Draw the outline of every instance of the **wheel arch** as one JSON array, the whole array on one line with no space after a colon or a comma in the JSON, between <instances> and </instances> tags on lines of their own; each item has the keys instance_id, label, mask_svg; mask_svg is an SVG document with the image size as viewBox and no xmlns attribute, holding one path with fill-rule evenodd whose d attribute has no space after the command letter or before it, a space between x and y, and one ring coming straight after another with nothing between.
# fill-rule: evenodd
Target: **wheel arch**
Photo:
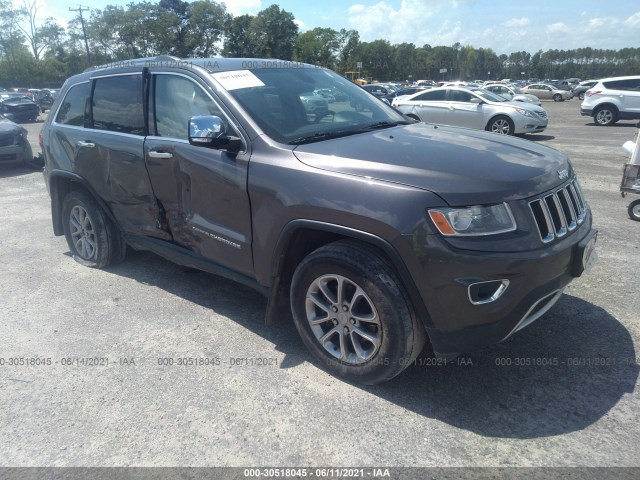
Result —
<instances>
[{"instance_id":1,"label":"wheel arch","mask_svg":"<svg viewBox=\"0 0 640 480\"><path fill-rule=\"evenodd\" d=\"M62 205L67 194L75 190L82 190L91 195L109 218L115 225L119 225L108 206L86 180L82 177L74 173L62 170L54 170L49 173L49 188L51 200L51 210L54 235L59 236L64 235L63 221L62 216Z\"/></svg>"},{"instance_id":2,"label":"wheel arch","mask_svg":"<svg viewBox=\"0 0 640 480\"><path fill-rule=\"evenodd\" d=\"M266 320L268 324L274 323L275 319L282 316L284 307L290 312L289 299L289 289L294 272L301 261L310 253L325 245L340 240L349 240L362 243L372 248L393 267L407 294L416 314L420 319L425 327L432 326L431 318L408 269L397 250L388 241L374 234L339 225L312 220L304 220L300 219L289 222L281 233L275 247L271 268L271 293L267 310Z\"/></svg>"},{"instance_id":3,"label":"wheel arch","mask_svg":"<svg viewBox=\"0 0 640 480\"><path fill-rule=\"evenodd\" d=\"M599 104L593 108L594 116L596 115L598 111L604 108L610 108L615 114L617 117L619 114L619 110L618 106L615 105L615 103L607 101Z\"/></svg>"}]
</instances>

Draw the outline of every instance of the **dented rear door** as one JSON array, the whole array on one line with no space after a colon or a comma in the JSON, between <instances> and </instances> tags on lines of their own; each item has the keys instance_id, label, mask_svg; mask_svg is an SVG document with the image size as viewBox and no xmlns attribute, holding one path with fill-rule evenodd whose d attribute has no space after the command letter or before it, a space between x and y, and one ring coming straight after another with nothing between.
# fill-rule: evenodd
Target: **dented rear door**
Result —
<instances>
[{"instance_id":1,"label":"dented rear door","mask_svg":"<svg viewBox=\"0 0 640 480\"><path fill-rule=\"evenodd\" d=\"M74 170L90 182L109 206L123 231L132 234L168 238L167 233L158 228L158 205L154 195L144 159L144 111L142 74L137 72L92 77L91 86L91 103L89 111L88 128L79 130L75 144L77 152Z\"/></svg>"}]
</instances>

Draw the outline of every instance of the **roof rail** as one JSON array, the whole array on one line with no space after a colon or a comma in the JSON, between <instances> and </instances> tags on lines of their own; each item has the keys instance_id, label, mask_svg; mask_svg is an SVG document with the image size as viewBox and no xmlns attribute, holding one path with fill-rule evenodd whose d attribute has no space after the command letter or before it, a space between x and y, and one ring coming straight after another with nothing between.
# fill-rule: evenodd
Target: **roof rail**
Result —
<instances>
[{"instance_id":1,"label":"roof rail","mask_svg":"<svg viewBox=\"0 0 640 480\"><path fill-rule=\"evenodd\" d=\"M168 55L158 55L155 57L150 57L140 58L121 60L115 60L108 62L105 64L91 66L85 69L83 72L84 73L101 69L114 65L129 64L133 65L133 62L151 61L158 62L183 62L179 57Z\"/></svg>"},{"instance_id":2,"label":"roof rail","mask_svg":"<svg viewBox=\"0 0 640 480\"><path fill-rule=\"evenodd\" d=\"M183 61L178 57L169 55L157 55L154 60L161 62L179 62Z\"/></svg>"}]
</instances>

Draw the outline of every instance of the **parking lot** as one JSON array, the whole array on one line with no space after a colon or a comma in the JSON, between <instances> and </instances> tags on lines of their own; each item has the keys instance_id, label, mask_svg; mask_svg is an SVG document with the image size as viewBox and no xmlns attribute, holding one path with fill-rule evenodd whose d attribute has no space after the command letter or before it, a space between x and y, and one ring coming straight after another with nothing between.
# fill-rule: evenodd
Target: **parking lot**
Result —
<instances>
[{"instance_id":1,"label":"parking lot","mask_svg":"<svg viewBox=\"0 0 640 480\"><path fill-rule=\"evenodd\" d=\"M6 466L297 466L640 466L639 402L637 393L640 332L639 319L640 223L627 218L627 205L633 198L622 199L618 190L624 161L621 145L635 136L635 122L625 121L611 127L598 127L579 113L579 99L562 102L542 102L550 117L548 130L525 138L557 149L570 156L592 210L598 234L598 262L592 270L572 283L556 306L533 325L501 344L470 353L447 365L433 366L425 357L389 383L373 387L354 386L332 377L314 365L289 318L269 328L264 325L265 299L246 287L212 275L174 265L148 252L130 252L125 262L103 271L82 267L70 257L64 237L53 236L48 196L41 172L24 168L0 167L0 263L3 275L0 285L0 464ZM26 125L35 153L41 123Z\"/></svg>"}]
</instances>

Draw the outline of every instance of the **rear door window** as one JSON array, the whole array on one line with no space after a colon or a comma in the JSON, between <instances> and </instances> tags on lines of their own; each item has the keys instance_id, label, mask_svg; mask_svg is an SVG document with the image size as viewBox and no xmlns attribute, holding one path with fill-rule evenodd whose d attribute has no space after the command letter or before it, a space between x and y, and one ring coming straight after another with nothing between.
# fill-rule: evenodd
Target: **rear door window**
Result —
<instances>
[{"instance_id":1,"label":"rear door window","mask_svg":"<svg viewBox=\"0 0 640 480\"><path fill-rule=\"evenodd\" d=\"M142 78L140 74L96 78L92 100L92 108L93 128L103 130L138 135L144 135L144 120L142 94Z\"/></svg>"},{"instance_id":2,"label":"rear door window","mask_svg":"<svg viewBox=\"0 0 640 480\"><path fill-rule=\"evenodd\" d=\"M413 101L445 101L446 90L437 90L435 91L429 91L417 96L412 98Z\"/></svg>"}]
</instances>

